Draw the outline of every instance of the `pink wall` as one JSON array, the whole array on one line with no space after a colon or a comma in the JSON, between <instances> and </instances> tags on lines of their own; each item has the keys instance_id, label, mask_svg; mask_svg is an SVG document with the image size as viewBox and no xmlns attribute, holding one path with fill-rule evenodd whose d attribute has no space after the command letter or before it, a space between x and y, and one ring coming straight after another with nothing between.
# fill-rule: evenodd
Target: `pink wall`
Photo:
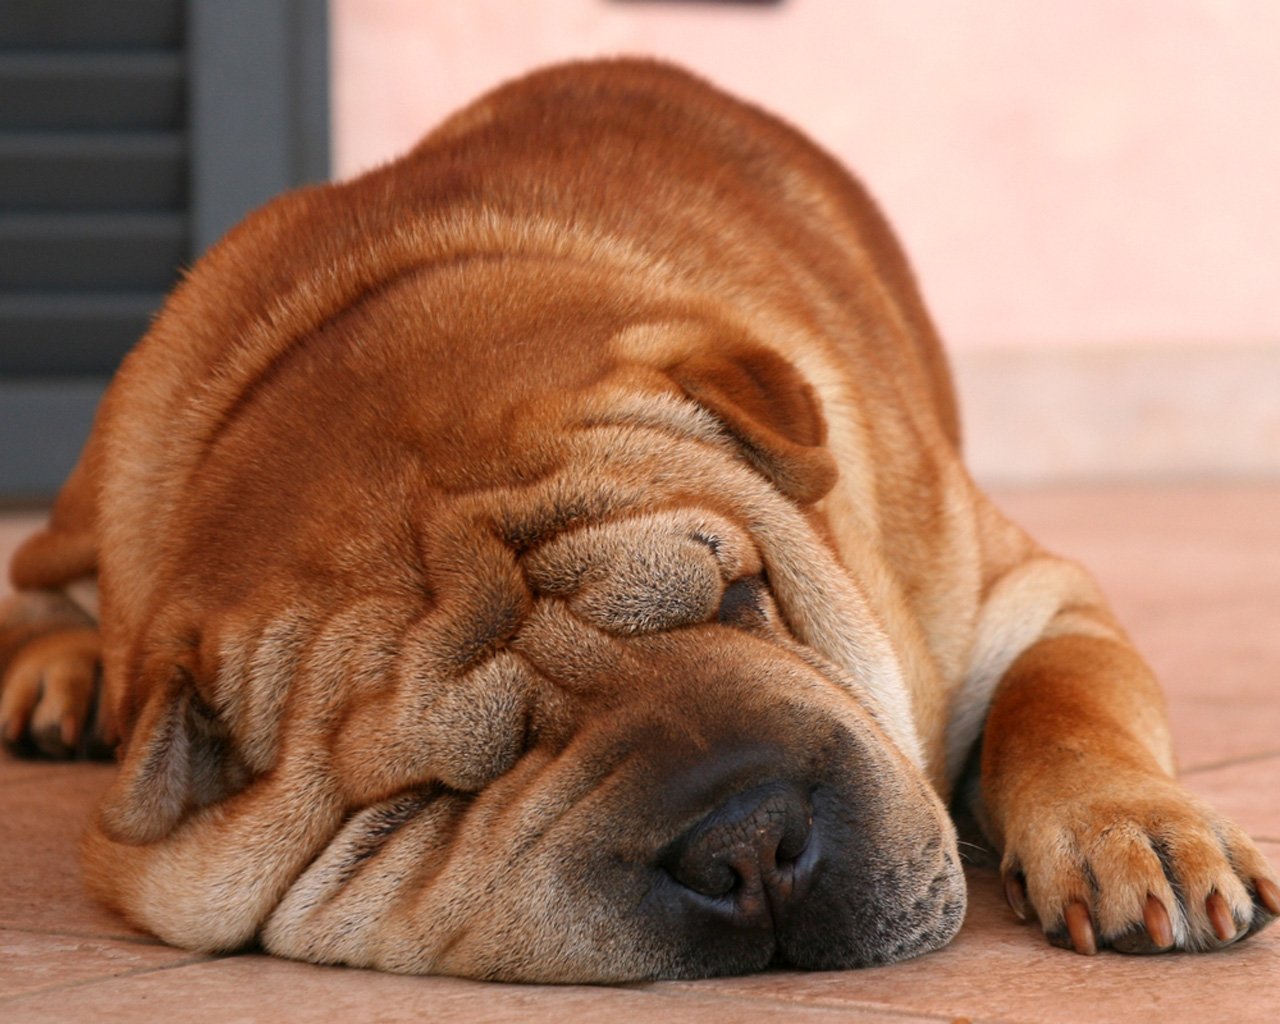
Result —
<instances>
[{"instance_id":1,"label":"pink wall","mask_svg":"<svg viewBox=\"0 0 1280 1024\"><path fill-rule=\"evenodd\" d=\"M1280 3L1269 0L792 0L775 7L598 0L334 0L337 167L345 176L395 155L452 109L504 78L544 62L594 54L634 52L669 56L794 120L853 166L876 193L908 245L942 329L954 347L1280 343Z\"/></svg>"}]
</instances>

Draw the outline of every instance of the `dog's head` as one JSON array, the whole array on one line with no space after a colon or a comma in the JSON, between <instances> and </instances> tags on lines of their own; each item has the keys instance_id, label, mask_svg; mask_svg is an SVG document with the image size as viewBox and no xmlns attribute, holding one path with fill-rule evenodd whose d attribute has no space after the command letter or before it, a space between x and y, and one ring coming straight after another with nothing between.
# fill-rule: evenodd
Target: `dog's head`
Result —
<instances>
[{"instance_id":1,"label":"dog's head","mask_svg":"<svg viewBox=\"0 0 1280 1024\"><path fill-rule=\"evenodd\" d=\"M207 925L191 907L224 908L228 942L258 934L268 950L306 959L510 980L599 981L739 973L778 964L827 969L885 963L942 946L958 929L965 902L953 831L940 801L925 782L900 661L866 596L833 555L814 508L835 479L815 396L796 371L769 349L742 344L679 354L642 332L625 343L650 355L643 373L604 382L549 440L530 479L437 500L418 545L421 585L366 594L336 614L313 601L223 646L216 680L182 668L142 713L102 826L117 843L188 842L204 865L165 889L170 937L187 942Z\"/></svg>"}]
</instances>

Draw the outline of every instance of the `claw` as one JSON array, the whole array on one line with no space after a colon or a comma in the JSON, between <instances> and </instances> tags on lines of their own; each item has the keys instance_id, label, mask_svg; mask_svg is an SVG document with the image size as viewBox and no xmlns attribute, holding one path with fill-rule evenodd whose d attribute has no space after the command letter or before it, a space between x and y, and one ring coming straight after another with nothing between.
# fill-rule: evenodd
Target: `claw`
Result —
<instances>
[{"instance_id":1,"label":"claw","mask_svg":"<svg viewBox=\"0 0 1280 1024\"><path fill-rule=\"evenodd\" d=\"M1153 895L1149 895L1144 908L1143 918L1147 932L1156 948L1160 950L1166 950L1173 946L1174 940L1172 925L1167 911L1163 904Z\"/></svg>"},{"instance_id":2,"label":"claw","mask_svg":"<svg viewBox=\"0 0 1280 1024\"><path fill-rule=\"evenodd\" d=\"M1108 946L1120 953L1145 955L1163 953L1172 948L1175 941L1171 919L1164 905L1156 896L1149 894L1144 906L1142 925L1135 924L1125 932L1108 939Z\"/></svg>"},{"instance_id":3,"label":"claw","mask_svg":"<svg viewBox=\"0 0 1280 1024\"><path fill-rule=\"evenodd\" d=\"M1212 892L1207 898L1205 903L1206 911L1215 934L1221 942L1230 942L1236 937L1238 929L1225 899L1219 892Z\"/></svg>"},{"instance_id":4,"label":"claw","mask_svg":"<svg viewBox=\"0 0 1280 1024\"><path fill-rule=\"evenodd\" d=\"M1280 887L1268 879L1258 877L1253 884L1260 904L1272 915L1280 916Z\"/></svg>"},{"instance_id":5,"label":"claw","mask_svg":"<svg viewBox=\"0 0 1280 1024\"><path fill-rule=\"evenodd\" d=\"M1077 901L1068 905L1064 913L1066 927L1075 951L1084 955L1094 955L1097 951L1096 939L1088 909L1084 904Z\"/></svg>"},{"instance_id":6,"label":"claw","mask_svg":"<svg viewBox=\"0 0 1280 1024\"><path fill-rule=\"evenodd\" d=\"M1011 873L1004 876L1004 886L1006 898L1016 917L1021 921L1025 922L1028 918L1028 908L1024 883L1020 875L1016 873Z\"/></svg>"}]
</instances>

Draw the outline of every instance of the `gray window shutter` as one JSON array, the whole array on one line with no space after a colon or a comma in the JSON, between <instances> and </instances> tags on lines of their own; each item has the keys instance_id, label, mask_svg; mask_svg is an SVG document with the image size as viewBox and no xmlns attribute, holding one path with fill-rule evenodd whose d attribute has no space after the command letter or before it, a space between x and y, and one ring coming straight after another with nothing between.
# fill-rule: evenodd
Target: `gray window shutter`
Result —
<instances>
[{"instance_id":1,"label":"gray window shutter","mask_svg":"<svg viewBox=\"0 0 1280 1024\"><path fill-rule=\"evenodd\" d=\"M287 187L328 176L327 10L322 0L0 0L0 498L44 500L54 493L78 455L106 380L145 328L181 268L251 208Z\"/></svg>"}]
</instances>

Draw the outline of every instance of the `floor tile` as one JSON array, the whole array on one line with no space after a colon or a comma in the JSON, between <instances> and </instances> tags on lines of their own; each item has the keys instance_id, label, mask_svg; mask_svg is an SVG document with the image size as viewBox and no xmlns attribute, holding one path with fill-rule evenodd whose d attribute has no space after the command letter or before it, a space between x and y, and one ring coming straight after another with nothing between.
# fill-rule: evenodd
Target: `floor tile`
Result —
<instances>
[{"instance_id":1,"label":"floor tile","mask_svg":"<svg viewBox=\"0 0 1280 1024\"><path fill-rule=\"evenodd\" d=\"M27 760L14 757L4 751L0 751L0 787L13 784L42 780L54 781L66 774L67 765L61 762L40 760Z\"/></svg>"},{"instance_id":2,"label":"floor tile","mask_svg":"<svg viewBox=\"0 0 1280 1024\"><path fill-rule=\"evenodd\" d=\"M1186 787L1235 821L1255 839L1280 842L1280 755L1260 760L1230 764L1217 768L1184 773L1182 778Z\"/></svg>"},{"instance_id":3,"label":"floor tile","mask_svg":"<svg viewBox=\"0 0 1280 1024\"><path fill-rule=\"evenodd\" d=\"M649 1021L665 1024L704 1024L721 1021L757 1024L785 1019L803 1024L844 1021L851 1024L891 1020L899 1024L937 1024L950 1018L910 1011L886 1013L875 1007L851 1014L849 1005L798 1004L707 987L678 990L656 986L612 987L494 985L447 979L409 977L293 963L256 956L238 956L145 975L132 975L59 991L0 1001L0 1015L29 1024L84 1019L100 1024L130 1024L139 1020L180 1020L187 1024L226 1024L243 1021L295 1022L358 1021L399 1022L448 1021L452 1024L500 1022Z\"/></svg>"},{"instance_id":4,"label":"floor tile","mask_svg":"<svg viewBox=\"0 0 1280 1024\"><path fill-rule=\"evenodd\" d=\"M1169 698L1169 711L1178 759L1184 770L1237 758L1280 752L1280 708L1276 680L1280 678L1280 643L1276 642L1275 623L1280 614L1280 485L1230 487L1127 488L1015 491L997 495L998 504L1049 548L1083 562L1098 579L1135 643L1155 670Z\"/></svg>"},{"instance_id":5,"label":"floor tile","mask_svg":"<svg viewBox=\"0 0 1280 1024\"><path fill-rule=\"evenodd\" d=\"M97 980L148 973L179 965L203 961L210 958L158 944L120 941L25 932L0 927L0 1018L6 1001L18 996L52 991Z\"/></svg>"},{"instance_id":6,"label":"floor tile","mask_svg":"<svg viewBox=\"0 0 1280 1024\"><path fill-rule=\"evenodd\" d=\"M1280 644L1276 640L1275 625L1280 613L1280 593L1271 598L1218 599L1212 602L1188 599L1182 607L1169 607L1158 617L1152 616L1131 628L1137 643L1155 670L1167 694L1170 718L1179 765L1185 771L1234 759L1280 753Z\"/></svg>"},{"instance_id":7,"label":"floor tile","mask_svg":"<svg viewBox=\"0 0 1280 1024\"><path fill-rule=\"evenodd\" d=\"M111 765L75 764L59 765L23 780L0 786L0 866L6 884L0 888L0 927L102 938L140 938L143 934L86 898L81 884L77 855L78 843L88 817L115 771ZM0 770L13 769L11 762L0 765Z\"/></svg>"}]
</instances>

